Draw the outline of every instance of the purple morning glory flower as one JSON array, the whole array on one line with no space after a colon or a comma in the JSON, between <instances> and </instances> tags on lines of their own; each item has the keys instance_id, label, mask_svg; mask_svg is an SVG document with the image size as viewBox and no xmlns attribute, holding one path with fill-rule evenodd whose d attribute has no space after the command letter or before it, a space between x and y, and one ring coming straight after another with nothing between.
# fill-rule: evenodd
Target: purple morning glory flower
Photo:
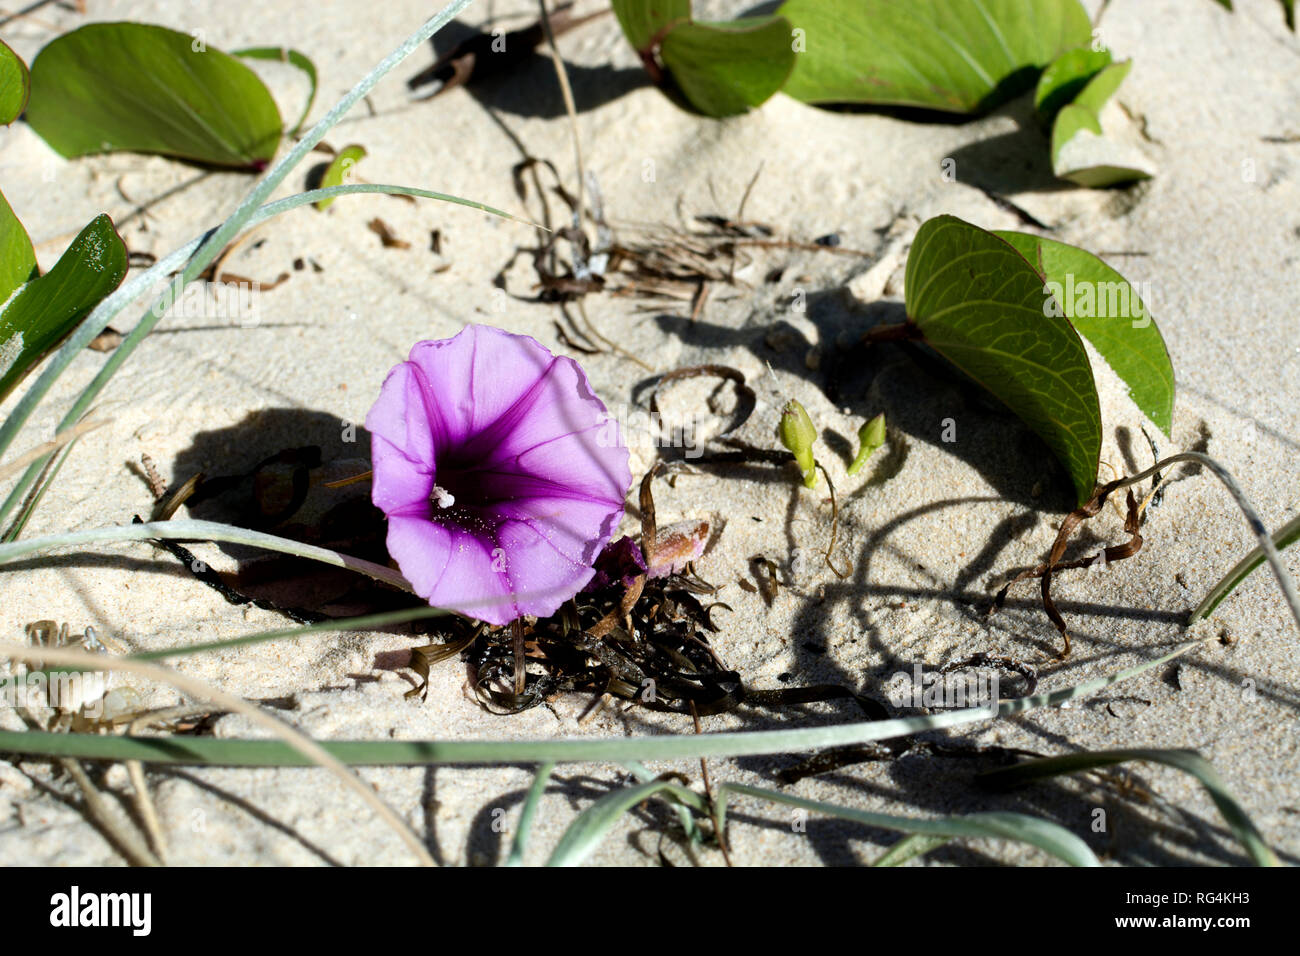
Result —
<instances>
[{"instance_id":1,"label":"purple morning glory flower","mask_svg":"<svg viewBox=\"0 0 1300 956\"><path fill-rule=\"evenodd\" d=\"M535 339L471 324L451 339L417 342L406 361L391 370L365 423L373 438L373 501L388 517L387 549L417 593L432 604L501 626L525 614L547 617L592 579L594 562L619 525L631 480L628 452L604 404L593 394L584 371L572 359L555 356Z\"/></svg>"}]
</instances>

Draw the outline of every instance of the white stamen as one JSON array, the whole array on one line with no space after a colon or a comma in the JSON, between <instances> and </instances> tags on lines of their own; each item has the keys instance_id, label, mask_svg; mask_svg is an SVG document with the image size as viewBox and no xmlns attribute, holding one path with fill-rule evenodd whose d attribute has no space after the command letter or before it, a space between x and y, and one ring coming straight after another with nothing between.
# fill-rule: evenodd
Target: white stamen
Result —
<instances>
[{"instance_id":1,"label":"white stamen","mask_svg":"<svg viewBox=\"0 0 1300 956\"><path fill-rule=\"evenodd\" d=\"M455 498L450 492L436 485L432 489L431 499L435 501L440 508L449 508L455 504Z\"/></svg>"}]
</instances>

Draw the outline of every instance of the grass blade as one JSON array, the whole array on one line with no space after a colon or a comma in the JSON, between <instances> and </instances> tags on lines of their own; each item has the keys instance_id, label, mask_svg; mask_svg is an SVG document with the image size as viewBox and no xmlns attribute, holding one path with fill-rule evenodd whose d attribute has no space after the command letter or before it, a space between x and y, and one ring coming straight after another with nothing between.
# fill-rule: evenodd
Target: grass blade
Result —
<instances>
[{"instance_id":1,"label":"grass blade","mask_svg":"<svg viewBox=\"0 0 1300 956\"><path fill-rule=\"evenodd\" d=\"M390 807L366 784L337 758L309 736L251 703L188 675L181 674L149 663L65 648L37 648L0 646L0 654L13 660L90 670L106 670L129 673L170 685L185 694L214 703L225 709L242 715L279 738L272 742L289 749L308 765L316 765L328 770L375 811L376 815L393 829L423 865L436 865L422 842ZM51 737L81 735L50 733Z\"/></svg>"},{"instance_id":2,"label":"grass blade","mask_svg":"<svg viewBox=\"0 0 1300 956\"><path fill-rule=\"evenodd\" d=\"M1009 787L1061 774L1075 773L1132 761L1156 762L1181 770L1194 776L1206 790L1230 828L1258 866L1280 866L1275 855L1244 810L1230 792L1211 764L1195 751L1186 750L1137 748L1078 753L1031 760L1009 767L986 772L980 775L982 781L994 786Z\"/></svg>"},{"instance_id":3,"label":"grass blade","mask_svg":"<svg viewBox=\"0 0 1300 956\"><path fill-rule=\"evenodd\" d=\"M602 797L575 819L566 830L546 863L547 867L578 866L590 855L623 815L642 802L662 792L687 800L698 796L680 784L667 780L655 780L650 782L615 790Z\"/></svg>"},{"instance_id":4,"label":"grass blade","mask_svg":"<svg viewBox=\"0 0 1300 956\"><path fill-rule=\"evenodd\" d=\"M81 323L55 355L49 359L43 372L18 403L0 428L0 455L5 450L57 378L100 332L129 304L152 290L200 248L216 230L210 230L162 259L108 296ZM382 184L346 184L297 194L260 207L244 226L249 229L275 216L303 206L349 194L371 193L410 196L448 202L535 227L534 223L488 205L448 194L411 187ZM157 300L146 315L126 337L72 407L60 428L66 428L82 414L133 350L161 319L171 301L180 295L183 285L173 284L163 299ZM0 523L4 520L21 499L44 465L44 458L31 466L0 507Z\"/></svg>"},{"instance_id":5,"label":"grass blade","mask_svg":"<svg viewBox=\"0 0 1300 956\"><path fill-rule=\"evenodd\" d=\"M0 544L0 565L28 554L49 549L103 541L127 541L157 539L217 541L249 545L309 559L363 573L377 580L405 591L410 591L410 584L398 573L386 567L324 548L264 533L208 521L192 520L169 520L73 532Z\"/></svg>"},{"instance_id":6,"label":"grass blade","mask_svg":"<svg viewBox=\"0 0 1300 956\"><path fill-rule=\"evenodd\" d=\"M311 150L381 79L468 6L474 0L451 0L444 9L427 21L357 83L264 177L248 194L228 219L206 236L191 256L171 289L177 297L256 216L260 206ZM68 363L133 299L114 295L109 297L84 320L58 355L58 359L23 397L0 429L0 455L4 454L18 431ZM78 418L125 357L115 363L111 361L87 389L61 423L60 428L66 427ZM12 494L0 510L1 522L12 506ZM148 322L155 310L153 306L141 318L138 328ZM157 271L161 261L151 270L162 276L167 273ZM119 347L112 358L117 359L123 349Z\"/></svg>"},{"instance_id":7,"label":"grass blade","mask_svg":"<svg viewBox=\"0 0 1300 956\"><path fill-rule=\"evenodd\" d=\"M345 764L383 766L565 762L616 762L758 756L864 743L990 719L989 710L984 706L921 716L792 729L694 734L669 734L620 738L571 738L497 741L391 740L322 742L323 747ZM274 740L185 737L108 737L86 734L61 734L32 731L0 731L0 752L113 760L135 759L150 763L237 766L299 766L305 763L300 754ZM1162 665L1202 645L1202 640L1188 643L1170 653L1112 675L1056 691L1000 702L997 713L1004 716L1083 697Z\"/></svg>"},{"instance_id":8,"label":"grass blade","mask_svg":"<svg viewBox=\"0 0 1300 956\"><path fill-rule=\"evenodd\" d=\"M1234 590L1257 568L1267 559L1264 549L1260 544L1235 566L1217 583L1193 612L1189 623L1194 623L1209 616L1228 595ZM1271 541L1279 552L1300 540L1300 514L1273 533Z\"/></svg>"},{"instance_id":9,"label":"grass blade","mask_svg":"<svg viewBox=\"0 0 1300 956\"><path fill-rule=\"evenodd\" d=\"M939 838L1001 838L1027 843L1074 866L1100 866L1099 860L1085 842L1059 824L1023 814L1006 812L991 812L932 819L918 819L878 813L809 800L789 794L733 783L724 783L717 788L718 819L725 821L726 800L730 794L742 794L876 827Z\"/></svg>"},{"instance_id":10,"label":"grass blade","mask_svg":"<svg viewBox=\"0 0 1300 956\"><path fill-rule=\"evenodd\" d=\"M553 771L555 766L554 762L548 762L539 767L522 808L517 831L513 841L511 851L505 865L513 867L523 865L523 858L537 806Z\"/></svg>"},{"instance_id":11,"label":"grass blade","mask_svg":"<svg viewBox=\"0 0 1300 956\"><path fill-rule=\"evenodd\" d=\"M945 845L951 841L949 837L915 833L905 836L872 863L871 867L896 867Z\"/></svg>"}]
</instances>

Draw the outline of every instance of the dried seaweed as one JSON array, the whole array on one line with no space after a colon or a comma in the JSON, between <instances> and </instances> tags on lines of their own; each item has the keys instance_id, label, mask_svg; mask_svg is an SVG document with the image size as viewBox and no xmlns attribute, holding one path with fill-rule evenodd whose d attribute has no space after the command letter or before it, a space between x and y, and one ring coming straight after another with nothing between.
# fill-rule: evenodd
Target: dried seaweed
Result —
<instances>
[{"instance_id":1,"label":"dried seaweed","mask_svg":"<svg viewBox=\"0 0 1300 956\"><path fill-rule=\"evenodd\" d=\"M410 661L407 666L419 676L421 682L403 695L408 699L418 696L424 701L427 697L430 669L437 664L450 659L469 647L481 634L485 625L472 623L459 618L450 617L447 626L452 634L444 644L433 643L412 648Z\"/></svg>"},{"instance_id":2,"label":"dried seaweed","mask_svg":"<svg viewBox=\"0 0 1300 956\"><path fill-rule=\"evenodd\" d=\"M690 567L654 580L642 572L628 583L612 575L604 587L576 596L550 618L520 621L518 625L486 629L470 648L470 684L481 705L494 713L515 713L545 703L563 693L587 693L625 700L653 710L698 716L724 713L743 705L766 708L779 708L833 700L854 700L870 719L886 716L882 706L840 685L750 690L737 672L727 667L710 645L710 636L719 630L710 615L722 602L705 603L698 595L713 594L717 589L698 578ZM658 462L645 474L640 487L642 546L649 567L660 538L652 486L655 478L675 468ZM523 688L516 686L515 633L521 634L527 665Z\"/></svg>"},{"instance_id":3,"label":"dried seaweed","mask_svg":"<svg viewBox=\"0 0 1300 956\"><path fill-rule=\"evenodd\" d=\"M951 758L995 759L1003 766L1013 765L1022 757L1042 757L1039 752L993 745L985 746L927 740L916 740L905 737L894 740L832 749L814 754L778 772L777 777L783 784L793 784L807 778L867 762L892 761L914 756L927 756Z\"/></svg>"}]
</instances>

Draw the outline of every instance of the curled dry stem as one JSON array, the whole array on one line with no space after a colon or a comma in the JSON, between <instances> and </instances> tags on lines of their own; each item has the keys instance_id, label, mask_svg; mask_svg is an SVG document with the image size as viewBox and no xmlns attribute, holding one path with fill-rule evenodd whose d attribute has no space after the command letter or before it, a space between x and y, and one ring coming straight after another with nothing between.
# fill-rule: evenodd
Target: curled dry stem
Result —
<instances>
[{"instance_id":1,"label":"curled dry stem","mask_svg":"<svg viewBox=\"0 0 1300 956\"><path fill-rule=\"evenodd\" d=\"M1106 549L1092 558L1065 562L1060 561L1070 538L1082 523L1099 512L1107 498L1116 491L1135 485L1180 462L1195 462L1209 469L1225 486L1237 502L1273 571L1298 627L1300 629L1300 598L1294 581L1281 561L1279 552L1258 513L1232 474L1216 460L1201 452L1187 451L1167 457L1133 476L1119 478L1100 487L1092 499L1068 515L1062 524L1046 562L1017 576L1000 591L989 613L1000 608L1011 586L1028 577L1040 577L1045 610L1063 637L1064 647L1058 659L1068 657L1071 647L1067 626L1050 598L1051 576L1061 570L1086 566L1101 559L1108 562L1125 558L1137 553L1143 542L1139 529L1146 500L1140 506L1130 490L1127 495L1128 505L1125 529L1130 535L1129 542Z\"/></svg>"},{"instance_id":2,"label":"curled dry stem","mask_svg":"<svg viewBox=\"0 0 1300 956\"><path fill-rule=\"evenodd\" d=\"M821 463L817 462L816 467L820 469L827 482L832 510L832 522L830 540L824 558L826 565L841 579L847 578L852 572L853 568L851 561L845 571L840 571L833 562L832 558L837 541L838 525L838 506L834 487L830 475Z\"/></svg>"}]
</instances>

